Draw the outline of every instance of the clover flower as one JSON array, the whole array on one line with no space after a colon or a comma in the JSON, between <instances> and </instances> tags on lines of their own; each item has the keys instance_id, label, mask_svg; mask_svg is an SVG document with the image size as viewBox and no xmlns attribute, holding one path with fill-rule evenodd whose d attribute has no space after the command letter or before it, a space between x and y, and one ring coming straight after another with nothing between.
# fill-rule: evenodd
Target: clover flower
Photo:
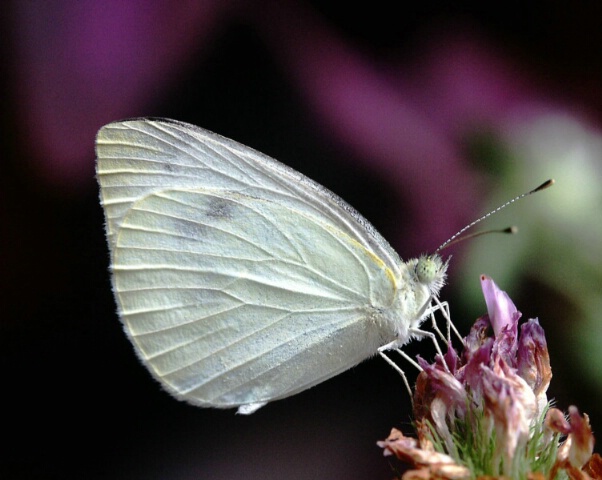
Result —
<instances>
[{"instance_id":1,"label":"clover flower","mask_svg":"<svg viewBox=\"0 0 602 480\"><path fill-rule=\"evenodd\" d=\"M456 352L450 341L444 358L437 356L433 364L417 358L422 370L417 379L413 395L414 417L417 439L404 436L399 430L393 429L387 439L378 443L386 455L394 455L411 467L402 475L403 480L418 479L508 478L517 479L602 479L602 458L596 454L592 456L594 440L587 415L581 415L576 407L570 406L567 418L556 408L552 408L546 394L552 375L545 334L537 319L529 319L519 327L520 313L507 294L488 277L482 275L481 282L488 313L477 320L463 341L462 350Z\"/></svg>"}]
</instances>

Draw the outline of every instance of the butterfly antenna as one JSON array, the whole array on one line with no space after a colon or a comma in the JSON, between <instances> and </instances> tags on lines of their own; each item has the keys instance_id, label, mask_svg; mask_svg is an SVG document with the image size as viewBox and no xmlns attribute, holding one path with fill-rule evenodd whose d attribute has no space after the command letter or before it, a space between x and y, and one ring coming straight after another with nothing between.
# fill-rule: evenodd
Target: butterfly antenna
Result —
<instances>
[{"instance_id":1,"label":"butterfly antenna","mask_svg":"<svg viewBox=\"0 0 602 480\"><path fill-rule=\"evenodd\" d=\"M500 233L516 233L516 227L510 227L505 229L484 231L461 237L464 232L487 218L503 209L513 203L523 198L540 191L548 188L556 182L552 179L551 178L534 189L517 196L484 215L467 225L451 237L449 239L436 249L435 253L437 253L453 244L468 238L473 238L485 234L497 232Z\"/></svg>"}]
</instances>

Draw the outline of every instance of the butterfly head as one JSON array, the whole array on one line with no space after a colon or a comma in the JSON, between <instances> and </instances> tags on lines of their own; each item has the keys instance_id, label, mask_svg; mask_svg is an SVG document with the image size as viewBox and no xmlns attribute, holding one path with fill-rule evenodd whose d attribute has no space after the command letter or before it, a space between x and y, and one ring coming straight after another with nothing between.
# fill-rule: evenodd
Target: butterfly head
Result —
<instances>
[{"instance_id":1,"label":"butterfly head","mask_svg":"<svg viewBox=\"0 0 602 480\"><path fill-rule=\"evenodd\" d=\"M447 269L449 262L449 258L444 261L439 254L420 255L415 266L415 275L419 282L427 287L433 296L438 296L439 291L445 283Z\"/></svg>"}]
</instances>

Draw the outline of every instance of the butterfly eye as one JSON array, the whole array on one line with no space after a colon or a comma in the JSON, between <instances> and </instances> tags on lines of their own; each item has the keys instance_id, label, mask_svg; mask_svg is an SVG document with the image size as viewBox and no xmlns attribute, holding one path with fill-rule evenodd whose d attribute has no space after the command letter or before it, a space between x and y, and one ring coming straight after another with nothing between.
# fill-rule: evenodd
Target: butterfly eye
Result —
<instances>
[{"instance_id":1,"label":"butterfly eye","mask_svg":"<svg viewBox=\"0 0 602 480\"><path fill-rule=\"evenodd\" d=\"M440 255L424 255L419 258L415 268L415 272L419 282L425 285L430 285L440 277L443 264Z\"/></svg>"}]
</instances>

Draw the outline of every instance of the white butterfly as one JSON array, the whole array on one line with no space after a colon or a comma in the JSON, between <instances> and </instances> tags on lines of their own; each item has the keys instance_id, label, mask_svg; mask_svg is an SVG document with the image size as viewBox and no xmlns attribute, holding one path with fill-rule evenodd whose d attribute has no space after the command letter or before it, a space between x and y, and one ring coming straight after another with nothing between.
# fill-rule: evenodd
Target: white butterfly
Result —
<instances>
[{"instance_id":1,"label":"white butterfly","mask_svg":"<svg viewBox=\"0 0 602 480\"><path fill-rule=\"evenodd\" d=\"M250 413L268 402L290 396L338 374L380 351L399 348L412 339L429 335L419 328L444 282L447 265L437 254L403 262L371 224L338 196L294 170L246 146L194 126L170 120L138 119L108 124L99 131L96 142L97 168L112 264L112 280L120 317L141 361L172 395L195 405L220 408L239 407L240 413Z\"/></svg>"}]
</instances>

